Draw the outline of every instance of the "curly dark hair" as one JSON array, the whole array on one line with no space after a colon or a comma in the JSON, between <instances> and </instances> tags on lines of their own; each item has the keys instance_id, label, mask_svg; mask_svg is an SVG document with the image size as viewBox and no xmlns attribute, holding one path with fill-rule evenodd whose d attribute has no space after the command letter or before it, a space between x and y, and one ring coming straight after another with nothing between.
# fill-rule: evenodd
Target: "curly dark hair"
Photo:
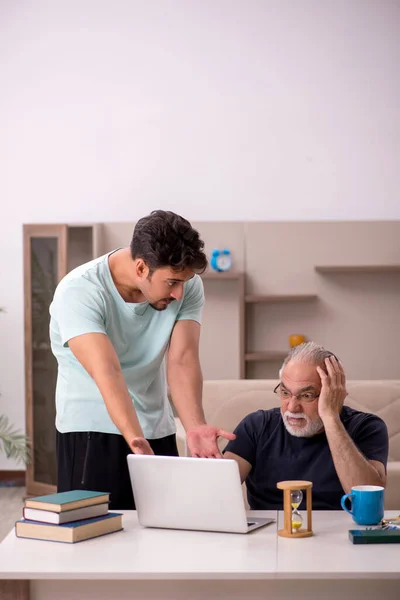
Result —
<instances>
[{"instance_id":1,"label":"curly dark hair","mask_svg":"<svg viewBox=\"0 0 400 600\"><path fill-rule=\"evenodd\" d=\"M182 271L186 269L191 269L197 273L203 273L207 267L208 263L204 248L204 243L200 238L199 234L186 219L170 211L154 210L151 214L139 220L134 229L132 240L130 246L132 259L142 258L150 269L150 276L157 268L169 267L176 271Z\"/></svg>"}]
</instances>

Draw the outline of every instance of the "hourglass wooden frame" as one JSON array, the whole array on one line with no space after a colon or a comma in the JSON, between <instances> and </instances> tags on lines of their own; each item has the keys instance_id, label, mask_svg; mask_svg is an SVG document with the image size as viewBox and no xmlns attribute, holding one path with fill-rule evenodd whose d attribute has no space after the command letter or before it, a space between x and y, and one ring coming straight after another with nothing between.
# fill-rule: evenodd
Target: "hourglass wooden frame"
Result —
<instances>
[{"instance_id":1,"label":"hourglass wooden frame","mask_svg":"<svg viewBox=\"0 0 400 600\"><path fill-rule=\"evenodd\" d=\"M312 482L299 480L301 481L283 481L277 483L277 488L283 490L284 498L284 528L278 531L278 535L282 537L293 538L298 538L309 537L313 535L312 526ZM292 526L292 511L291 492L295 490L306 490L307 528L298 530L293 533Z\"/></svg>"}]
</instances>

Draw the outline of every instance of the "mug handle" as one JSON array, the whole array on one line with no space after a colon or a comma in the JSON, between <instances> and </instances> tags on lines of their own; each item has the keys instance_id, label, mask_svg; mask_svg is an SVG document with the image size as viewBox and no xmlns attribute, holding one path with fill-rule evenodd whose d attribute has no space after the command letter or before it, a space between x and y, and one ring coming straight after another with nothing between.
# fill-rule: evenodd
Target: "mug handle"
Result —
<instances>
[{"instance_id":1,"label":"mug handle","mask_svg":"<svg viewBox=\"0 0 400 600\"><path fill-rule=\"evenodd\" d=\"M352 499L353 501L354 495L352 494L345 494L341 499L341 505L342 509L349 513L349 514L353 515L353 514L352 510L347 508L345 504L346 500L349 498L352 505Z\"/></svg>"}]
</instances>

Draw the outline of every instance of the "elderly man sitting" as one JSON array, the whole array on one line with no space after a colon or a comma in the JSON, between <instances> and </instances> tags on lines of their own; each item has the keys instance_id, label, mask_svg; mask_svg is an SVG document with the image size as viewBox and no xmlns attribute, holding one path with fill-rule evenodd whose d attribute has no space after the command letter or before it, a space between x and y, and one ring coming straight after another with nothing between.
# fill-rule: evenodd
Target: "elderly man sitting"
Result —
<instances>
[{"instance_id":1,"label":"elderly man sitting","mask_svg":"<svg viewBox=\"0 0 400 600\"><path fill-rule=\"evenodd\" d=\"M280 398L281 406L270 410L260 410L245 417L235 430L236 439L229 442L225 450L224 457L238 462L242 482L246 481L249 505L253 509L282 509L282 492L276 488L277 481L286 480L308 480L313 482L313 509L340 509L340 500L343 494L349 492L353 486L363 484L385 486L388 451L388 437L386 425L379 417L352 409L343 405L346 395L345 375L341 362L330 352L313 342L308 342L292 349L283 364L280 374L280 383L275 390Z\"/></svg>"}]
</instances>

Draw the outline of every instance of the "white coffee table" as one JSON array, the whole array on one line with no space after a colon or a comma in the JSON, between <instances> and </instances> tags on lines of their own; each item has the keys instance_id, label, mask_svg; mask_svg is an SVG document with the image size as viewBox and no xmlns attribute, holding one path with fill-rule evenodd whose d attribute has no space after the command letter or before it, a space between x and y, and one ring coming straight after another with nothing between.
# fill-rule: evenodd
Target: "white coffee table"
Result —
<instances>
[{"instance_id":1,"label":"white coffee table","mask_svg":"<svg viewBox=\"0 0 400 600\"><path fill-rule=\"evenodd\" d=\"M348 540L348 530L354 527L350 516L343 512L313 512L313 537L294 540L277 537L277 531L282 525L278 522L246 535L148 529L139 527L135 511L124 513L124 531L74 545L19 539L11 531L0 546L0 580L29 581L30 586L21 585L21 599L42 600L134 599L149 600L218 599L303 598L345 598L369 600L380 598L398 598L400 594L400 545L375 545L355 546ZM283 519L282 513L260 511L247 514Z\"/></svg>"}]
</instances>

